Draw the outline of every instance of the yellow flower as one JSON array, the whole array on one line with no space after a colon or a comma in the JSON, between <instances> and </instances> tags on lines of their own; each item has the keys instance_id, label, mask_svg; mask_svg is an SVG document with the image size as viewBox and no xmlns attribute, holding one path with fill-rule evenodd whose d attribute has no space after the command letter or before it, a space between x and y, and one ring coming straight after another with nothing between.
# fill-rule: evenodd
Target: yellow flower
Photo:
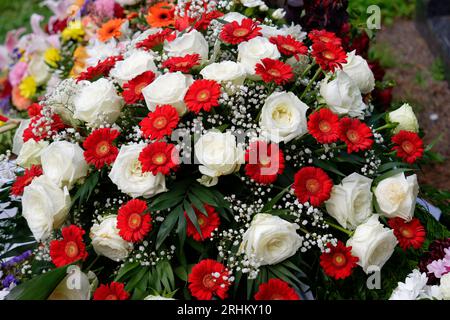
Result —
<instances>
[{"instance_id":1,"label":"yellow flower","mask_svg":"<svg viewBox=\"0 0 450 320\"><path fill-rule=\"evenodd\" d=\"M85 32L82 25L80 20L73 20L75 21L70 21L68 25L63 31L61 36L64 41L74 40L75 41L80 41L84 38Z\"/></svg>"},{"instance_id":2,"label":"yellow flower","mask_svg":"<svg viewBox=\"0 0 450 320\"><path fill-rule=\"evenodd\" d=\"M86 60L89 56L85 47L81 46L78 46L74 52L73 56L74 60L74 64L72 69L69 75L73 78L77 77L85 68L86 64Z\"/></svg>"},{"instance_id":3,"label":"yellow flower","mask_svg":"<svg viewBox=\"0 0 450 320\"><path fill-rule=\"evenodd\" d=\"M28 99L32 98L35 95L37 87L35 79L31 76L26 76L21 82L19 86L20 94L20 95Z\"/></svg>"},{"instance_id":4,"label":"yellow flower","mask_svg":"<svg viewBox=\"0 0 450 320\"><path fill-rule=\"evenodd\" d=\"M53 47L51 47L47 49L44 54L44 59L47 64L54 68L58 67L57 66L57 62L61 60L61 56L58 49Z\"/></svg>"}]
</instances>

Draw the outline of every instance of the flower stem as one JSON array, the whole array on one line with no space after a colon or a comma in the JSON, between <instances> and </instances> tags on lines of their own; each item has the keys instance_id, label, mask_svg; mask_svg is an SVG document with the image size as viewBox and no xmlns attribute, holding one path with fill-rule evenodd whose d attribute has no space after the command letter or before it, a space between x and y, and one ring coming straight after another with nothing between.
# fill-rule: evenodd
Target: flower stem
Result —
<instances>
[{"instance_id":1,"label":"flower stem","mask_svg":"<svg viewBox=\"0 0 450 320\"><path fill-rule=\"evenodd\" d=\"M300 97L300 101L310 89L312 85L316 80L318 76L319 76L322 71L320 68L318 68L312 79L310 81L304 91Z\"/></svg>"},{"instance_id":2,"label":"flower stem","mask_svg":"<svg viewBox=\"0 0 450 320\"><path fill-rule=\"evenodd\" d=\"M346 233L350 238L353 234L353 232L346 229L329 221L326 221L327 224L332 227L340 231Z\"/></svg>"},{"instance_id":3,"label":"flower stem","mask_svg":"<svg viewBox=\"0 0 450 320\"><path fill-rule=\"evenodd\" d=\"M382 126L375 129L373 130L377 132L382 130L387 129L393 128L397 126L397 124L391 123L386 123L386 124Z\"/></svg>"}]
</instances>

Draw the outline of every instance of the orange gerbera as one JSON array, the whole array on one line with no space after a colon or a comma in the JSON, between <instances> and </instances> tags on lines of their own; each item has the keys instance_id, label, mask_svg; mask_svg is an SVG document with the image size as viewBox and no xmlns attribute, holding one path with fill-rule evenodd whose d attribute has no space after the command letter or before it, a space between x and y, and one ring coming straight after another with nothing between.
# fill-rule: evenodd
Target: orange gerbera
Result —
<instances>
[{"instance_id":1,"label":"orange gerbera","mask_svg":"<svg viewBox=\"0 0 450 320\"><path fill-rule=\"evenodd\" d=\"M165 27L173 25L175 22L175 9L174 5L168 2L161 2L154 5L149 8L147 17L146 18L147 23L152 27Z\"/></svg>"},{"instance_id":2,"label":"orange gerbera","mask_svg":"<svg viewBox=\"0 0 450 320\"><path fill-rule=\"evenodd\" d=\"M102 26L97 32L98 39L103 42L105 42L112 38L117 38L121 36L122 34L121 29L122 25L125 20L126 19L112 19L102 25Z\"/></svg>"}]
</instances>

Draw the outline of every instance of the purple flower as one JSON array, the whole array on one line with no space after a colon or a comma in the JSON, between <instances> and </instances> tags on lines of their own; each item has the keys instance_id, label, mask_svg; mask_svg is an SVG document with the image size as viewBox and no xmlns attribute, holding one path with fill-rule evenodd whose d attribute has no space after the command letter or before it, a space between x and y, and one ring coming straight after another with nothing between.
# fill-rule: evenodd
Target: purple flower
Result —
<instances>
[{"instance_id":1,"label":"purple flower","mask_svg":"<svg viewBox=\"0 0 450 320\"><path fill-rule=\"evenodd\" d=\"M10 284L17 284L20 282L11 274L9 275L7 275L2 281L2 285L4 288L8 288L12 285Z\"/></svg>"}]
</instances>

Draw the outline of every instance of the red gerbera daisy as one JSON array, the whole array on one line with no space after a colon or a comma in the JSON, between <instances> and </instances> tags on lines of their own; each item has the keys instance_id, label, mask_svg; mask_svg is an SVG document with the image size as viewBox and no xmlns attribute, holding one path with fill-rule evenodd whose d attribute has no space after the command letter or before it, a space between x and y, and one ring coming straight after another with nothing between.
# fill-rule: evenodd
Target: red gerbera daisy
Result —
<instances>
[{"instance_id":1,"label":"red gerbera daisy","mask_svg":"<svg viewBox=\"0 0 450 320\"><path fill-rule=\"evenodd\" d=\"M332 187L333 187L333 182L326 173L321 168L311 167L304 167L297 172L294 177L294 182L293 187L296 195L300 202L304 203L308 201L314 206L319 206L325 201L329 199Z\"/></svg>"},{"instance_id":2,"label":"red gerbera daisy","mask_svg":"<svg viewBox=\"0 0 450 320\"><path fill-rule=\"evenodd\" d=\"M208 215L204 215L201 211L194 207L193 208L197 217L197 221L200 227L201 235L199 233L190 219L185 212L185 216L187 221L187 235L192 237L196 241L203 241L211 237L213 231L220 226L220 219L218 214L212 206L205 204L204 207Z\"/></svg>"},{"instance_id":3,"label":"red gerbera daisy","mask_svg":"<svg viewBox=\"0 0 450 320\"><path fill-rule=\"evenodd\" d=\"M322 42L317 42L312 45L312 54L316 61L324 71L329 71L334 72L336 68L342 68L342 64L346 62L347 55L341 46L331 42L326 43Z\"/></svg>"},{"instance_id":4,"label":"red gerbera daisy","mask_svg":"<svg viewBox=\"0 0 450 320\"><path fill-rule=\"evenodd\" d=\"M292 67L289 65L280 61L269 58L265 58L261 60L261 63L257 63L255 67L255 73L260 76L264 82L268 83L272 81L279 85L284 84L288 82L292 79L294 75L292 71Z\"/></svg>"},{"instance_id":5,"label":"red gerbera daisy","mask_svg":"<svg viewBox=\"0 0 450 320\"><path fill-rule=\"evenodd\" d=\"M274 36L269 39L271 43L275 44L281 54L288 56L294 56L298 59L298 55L306 55L308 52L308 48L301 42L296 39L290 35L285 36L279 35L278 36Z\"/></svg>"},{"instance_id":6,"label":"red gerbera daisy","mask_svg":"<svg viewBox=\"0 0 450 320\"><path fill-rule=\"evenodd\" d=\"M129 298L129 294L124 288L124 283L112 282L109 284L101 284L96 290L93 295L93 300L126 300Z\"/></svg>"},{"instance_id":7,"label":"red gerbera daisy","mask_svg":"<svg viewBox=\"0 0 450 320\"><path fill-rule=\"evenodd\" d=\"M122 94L124 100L127 104L131 104L135 103L144 99L142 92L142 88L143 89L152 82L155 78L155 74L151 71L147 71L137 76L123 85L124 90Z\"/></svg>"},{"instance_id":8,"label":"red gerbera daisy","mask_svg":"<svg viewBox=\"0 0 450 320\"><path fill-rule=\"evenodd\" d=\"M200 64L200 55L198 54L188 54L182 57L172 57L163 62L162 66L164 67L162 68L168 68L170 72L175 72L179 71L185 73L189 73L194 66L196 66Z\"/></svg>"},{"instance_id":9,"label":"red gerbera daisy","mask_svg":"<svg viewBox=\"0 0 450 320\"><path fill-rule=\"evenodd\" d=\"M374 142L372 138L373 136L371 129L364 123L357 119L345 117L340 120L340 139L347 144L347 152L349 153L367 150L370 149Z\"/></svg>"},{"instance_id":10,"label":"red gerbera daisy","mask_svg":"<svg viewBox=\"0 0 450 320\"><path fill-rule=\"evenodd\" d=\"M289 286L286 282L276 278L272 278L268 282L260 284L258 291L254 296L255 300L300 300L300 298L294 289Z\"/></svg>"},{"instance_id":11,"label":"red gerbera daisy","mask_svg":"<svg viewBox=\"0 0 450 320\"><path fill-rule=\"evenodd\" d=\"M23 141L25 142L30 139L34 139L36 141L50 137L66 127L59 115L53 114L49 120L44 115L39 115L32 118L30 123L28 127L24 130L23 135Z\"/></svg>"},{"instance_id":12,"label":"red gerbera daisy","mask_svg":"<svg viewBox=\"0 0 450 320\"><path fill-rule=\"evenodd\" d=\"M168 136L172 133L173 129L177 127L179 120L179 116L177 110L173 106L169 105L160 105L162 106L157 106L153 112L149 112L148 116L142 120L139 124L144 137L149 138L155 140L163 138L164 136Z\"/></svg>"},{"instance_id":13,"label":"red gerbera daisy","mask_svg":"<svg viewBox=\"0 0 450 320\"><path fill-rule=\"evenodd\" d=\"M39 176L43 174L43 172L41 166L33 165L29 168L25 170L24 174L21 176L17 176L16 180L13 184L10 191L10 194L16 196L20 196L23 194L24 188L30 184L31 184L34 178Z\"/></svg>"},{"instance_id":14,"label":"red gerbera daisy","mask_svg":"<svg viewBox=\"0 0 450 320\"><path fill-rule=\"evenodd\" d=\"M410 164L414 163L417 159L422 157L424 152L423 143L422 139L418 135L417 133L403 130L402 130L392 137L392 142L396 145L391 149L397 151L397 156L401 158L406 162Z\"/></svg>"},{"instance_id":15,"label":"red gerbera daisy","mask_svg":"<svg viewBox=\"0 0 450 320\"><path fill-rule=\"evenodd\" d=\"M341 45L342 43L341 38L337 37L335 33L324 30L313 30L309 33L308 37L315 43L319 42L326 43L333 43L337 45Z\"/></svg>"},{"instance_id":16,"label":"red gerbera daisy","mask_svg":"<svg viewBox=\"0 0 450 320\"><path fill-rule=\"evenodd\" d=\"M212 20L222 17L225 14L218 10L213 10L215 11L208 12L205 14L203 14L200 20L196 21L194 28L197 30L206 30L210 24Z\"/></svg>"},{"instance_id":17,"label":"red gerbera daisy","mask_svg":"<svg viewBox=\"0 0 450 320\"><path fill-rule=\"evenodd\" d=\"M236 21L231 22L224 25L220 34L220 39L224 42L230 44L238 44L242 42L247 41L261 35L260 28L257 23L250 18L245 18L239 23Z\"/></svg>"},{"instance_id":18,"label":"red gerbera daisy","mask_svg":"<svg viewBox=\"0 0 450 320\"><path fill-rule=\"evenodd\" d=\"M193 296L200 300L211 300L215 295L221 299L225 299L231 282L228 280L229 272L223 264L211 259L205 259L196 264L193 268L188 278L189 285L189 289L192 295Z\"/></svg>"},{"instance_id":19,"label":"red gerbera daisy","mask_svg":"<svg viewBox=\"0 0 450 320\"><path fill-rule=\"evenodd\" d=\"M419 219L415 218L408 222L399 217L387 220L389 225L393 230L394 234L399 242L399 246L404 250L405 250L411 247L415 249L421 248L426 238L426 233L425 229L421 223Z\"/></svg>"},{"instance_id":20,"label":"red gerbera daisy","mask_svg":"<svg viewBox=\"0 0 450 320\"><path fill-rule=\"evenodd\" d=\"M94 66L88 67L86 71L82 72L77 78L77 82L83 80L85 80L94 81L101 77L105 77L109 76L109 72L113 69L117 61L119 61L123 59L124 58L120 55L116 56L112 56L105 59L99 62Z\"/></svg>"},{"instance_id":21,"label":"red gerbera daisy","mask_svg":"<svg viewBox=\"0 0 450 320\"><path fill-rule=\"evenodd\" d=\"M142 172L152 172L153 175L157 175L159 173L165 175L169 174L170 170L174 170L178 166L179 162L179 158L177 152L177 150L173 144L169 144L165 142L152 142L142 150L139 156L139 160L142 165Z\"/></svg>"},{"instance_id":22,"label":"red gerbera daisy","mask_svg":"<svg viewBox=\"0 0 450 320\"><path fill-rule=\"evenodd\" d=\"M219 99L221 92L221 87L219 83L213 80L200 79L193 82L193 83L189 88L185 96L184 100L189 110L198 113L202 110L209 112L211 108L219 105Z\"/></svg>"},{"instance_id":23,"label":"red gerbera daisy","mask_svg":"<svg viewBox=\"0 0 450 320\"><path fill-rule=\"evenodd\" d=\"M38 103L32 103L27 109L27 111L29 118L33 118L34 116L38 116L40 115L42 110L42 106Z\"/></svg>"},{"instance_id":24,"label":"red gerbera daisy","mask_svg":"<svg viewBox=\"0 0 450 320\"><path fill-rule=\"evenodd\" d=\"M308 130L311 135L320 143L329 143L336 142L339 138L339 119L337 115L336 115L328 109L320 109L320 110L310 115L308 122Z\"/></svg>"},{"instance_id":25,"label":"red gerbera daisy","mask_svg":"<svg viewBox=\"0 0 450 320\"><path fill-rule=\"evenodd\" d=\"M137 199L132 199L126 203L121 206L118 211L117 222L117 227L119 230L119 235L125 240L131 242L137 242L142 241L147 234L151 231L152 227L151 218L150 214L145 212L148 209L147 204L145 201Z\"/></svg>"},{"instance_id":26,"label":"red gerbera daisy","mask_svg":"<svg viewBox=\"0 0 450 320\"><path fill-rule=\"evenodd\" d=\"M151 50L155 48L156 46L161 45L167 40L169 42L175 39L176 36L172 29L168 28L150 35L145 39L141 41L136 44L136 48L146 50Z\"/></svg>"},{"instance_id":27,"label":"red gerbera daisy","mask_svg":"<svg viewBox=\"0 0 450 320\"><path fill-rule=\"evenodd\" d=\"M285 166L284 163L284 157L282 152L279 148L277 144L268 144L262 141L251 142L245 156L245 162L246 160L245 171L246 175L258 183L263 184L270 184L276 181L278 175L282 174Z\"/></svg>"},{"instance_id":28,"label":"red gerbera daisy","mask_svg":"<svg viewBox=\"0 0 450 320\"><path fill-rule=\"evenodd\" d=\"M86 233L83 229L75 225L71 225L62 229L63 240L54 240L50 242L50 256L55 266L59 267L67 265L79 260L85 260L88 256L82 236Z\"/></svg>"},{"instance_id":29,"label":"red gerbera daisy","mask_svg":"<svg viewBox=\"0 0 450 320\"><path fill-rule=\"evenodd\" d=\"M320 257L320 264L326 274L331 277L335 279L344 279L351 275L352 271L359 259L360 258L352 256L351 251L352 247L346 247L343 242L339 241L335 247L331 243L327 243L327 247L330 251L327 253L323 252Z\"/></svg>"},{"instance_id":30,"label":"red gerbera daisy","mask_svg":"<svg viewBox=\"0 0 450 320\"><path fill-rule=\"evenodd\" d=\"M92 164L98 169L100 169L106 164L111 164L116 159L118 152L118 148L113 145L113 141L119 136L119 131L109 128L101 128L93 131L86 139L83 143L84 152L84 156L87 163Z\"/></svg>"}]
</instances>

